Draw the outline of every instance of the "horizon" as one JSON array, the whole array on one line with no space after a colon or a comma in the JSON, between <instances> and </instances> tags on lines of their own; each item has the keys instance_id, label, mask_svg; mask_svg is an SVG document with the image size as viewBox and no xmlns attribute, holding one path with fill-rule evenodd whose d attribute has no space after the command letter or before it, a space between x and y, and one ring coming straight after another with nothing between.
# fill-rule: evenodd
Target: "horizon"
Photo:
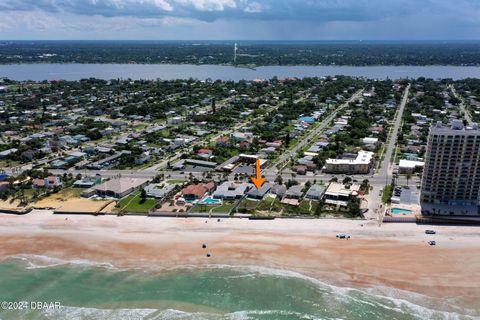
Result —
<instances>
[{"instance_id":1,"label":"horizon","mask_svg":"<svg viewBox=\"0 0 480 320\"><path fill-rule=\"evenodd\" d=\"M291 40L269 39L0 39L0 42L81 42L205 42L212 43L227 42L232 44L236 42L259 43L359 43L357 44L366 43L426 43L459 43L480 42L480 39L466 39L462 40L452 39L401 39L396 40L384 39L371 39L367 40L345 39L333 39L329 40L313 39L299 39Z\"/></svg>"}]
</instances>

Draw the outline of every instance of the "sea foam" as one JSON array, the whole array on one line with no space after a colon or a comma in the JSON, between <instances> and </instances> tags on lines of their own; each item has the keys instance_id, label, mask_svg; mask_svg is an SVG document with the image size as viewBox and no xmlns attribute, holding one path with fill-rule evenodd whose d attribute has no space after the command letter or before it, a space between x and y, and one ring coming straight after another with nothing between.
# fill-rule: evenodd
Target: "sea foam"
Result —
<instances>
[{"instance_id":1,"label":"sea foam","mask_svg":"<svg viewBox=\"0 0 480 320\"><path fill-rule=\"evenodd\" d=\"M352 302L402 313L412 315L420 319L478 319L480 315L478 311L459 307L452 303L447 303L444 299L440 300L420 294L398 289L379 286L378 287L362 289L336 286L302 274L294 271L249 265L243 266L235 266L224 264L206 264L201 266L195 265L182 265L170 268L149 269L153 271L185 271L225 269L244 273L238 275L226 276L231 279L247 277L266 276L300 279L315 285L320 292L331 295L337 300L343 302ZM27 269L45 268L69 265L91 268L101 268L114 271L139 270L145 271L145 268L119 268L109 263L103 263L82 259L66 260L39 255L24 254L7 257L13 260L19 260L25 263ZM204 319L201 313L191 314L176 310L163 310L158 315L163 317L152 319ZM240 311L224 316L220 319L241 319L253 312L279 312L278 310L270 311L260 310L262 311ZM80 308L74 308L75 312L93 312L98 309ZM118 309L124 312L135 310L142 310L142 314L148 311L154 312L156 310L146 309ZM207 319L212 319L213 314L209 314ZM307 314L301 318L309 319ZM437 306L441 306L443 310L439 310ZM165 312L170 312L167 318ZM127 319L136 319L134 316ZM71 317L66 319L76 319ZM78 319L86 319L81 317Z\"/></svg>"}]
</instances>

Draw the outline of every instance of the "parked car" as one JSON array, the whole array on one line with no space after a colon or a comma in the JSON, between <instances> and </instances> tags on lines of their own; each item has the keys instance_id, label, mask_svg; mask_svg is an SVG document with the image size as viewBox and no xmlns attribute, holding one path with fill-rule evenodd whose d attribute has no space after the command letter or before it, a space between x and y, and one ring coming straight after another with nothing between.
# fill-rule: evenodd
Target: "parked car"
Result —
<instances>
[{"instance_id":1,"label":"parked car","mask_svg":"<svg viewBox=\"0 0 480 320\"><path fill-rule=\"evenodd\" d=\"M349 234L345 234L341 233L342 234L337 234L336 237L340 239L349 239L350 237L350 235Z\"/></svg>"},{"instance_id":2,"label":"parked car","mask_svg":"<svg viewBox=\"0 0 480 320\"><path fill-rule=\"evenodd\" d=\"M436 245L436 241L430 241L427 243L431 246L435 246Z\"/></svg>"},{"instance_id":3,"label":"parked car","mask_svg":"<svg viewBox=\"0 0 480 320\"><path fill-rule=\"evenodd\" d=\"M435 234L437 233L433 230L425 230L425 233L428 234Z\"/></svg>"}]
</instances>

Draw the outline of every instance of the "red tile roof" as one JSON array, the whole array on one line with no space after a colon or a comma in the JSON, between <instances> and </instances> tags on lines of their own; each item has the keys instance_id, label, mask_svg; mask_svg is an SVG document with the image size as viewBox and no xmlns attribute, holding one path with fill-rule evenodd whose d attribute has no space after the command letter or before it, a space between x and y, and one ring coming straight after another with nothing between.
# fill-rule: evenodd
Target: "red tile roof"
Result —
<instances>
[{"instance_id":1,"label":"red tile roof","mask_svg":"<svg viewBox=\"0 0 480 320\"><path fill-rule=\"evenodd\" d=\"M196 197L196 198L200 198L204 196L207 192L212 191L215 186L214 182L210 182L206 184L202 183L195 185L190 185L186 187L182 190L182 194L185 195L192 195Z\"/></svg>"}]
</instances>

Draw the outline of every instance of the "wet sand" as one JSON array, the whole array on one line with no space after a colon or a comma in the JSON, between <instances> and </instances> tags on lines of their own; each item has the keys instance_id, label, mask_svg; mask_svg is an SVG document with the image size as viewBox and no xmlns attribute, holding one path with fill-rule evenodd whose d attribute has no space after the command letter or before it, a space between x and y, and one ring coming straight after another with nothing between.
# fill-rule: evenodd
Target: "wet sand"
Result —
<instances>
[{"instance_id":1,"label":"wet sand","mask_svg":"<svg viewBox=\"0 0 480 320\"><path fill-rule=\"evenodd\" d=\"M245 219L200 219L99 216L54 215L46 211L39 210L23 216L0 215L0 259L21 255L36 255L67 260L86 260L102 263L110 263L117 267L137 267L156 270L184 267L214 265L259 266L294 271L334 285L365 288L388 287L424 294L433 297L459 299L468 304L475 304L480 296L480 278L476 275L480 269L480 227L433 226L421 226L413 224L385 224L380 227L376 224L350 220L303 220L277 219L273 221L252 221ZM341 232L348 233L353 237L349 240L336 239L335 235ZM425 235L426 228L437 230L437 235ZM430 240L436 240L438 246L432 247L426 243ZM212 256L207 259L206 252L211 252ZM207 244L207 249L202 249L203 242Z\"/></svg>"}]
</instances>

